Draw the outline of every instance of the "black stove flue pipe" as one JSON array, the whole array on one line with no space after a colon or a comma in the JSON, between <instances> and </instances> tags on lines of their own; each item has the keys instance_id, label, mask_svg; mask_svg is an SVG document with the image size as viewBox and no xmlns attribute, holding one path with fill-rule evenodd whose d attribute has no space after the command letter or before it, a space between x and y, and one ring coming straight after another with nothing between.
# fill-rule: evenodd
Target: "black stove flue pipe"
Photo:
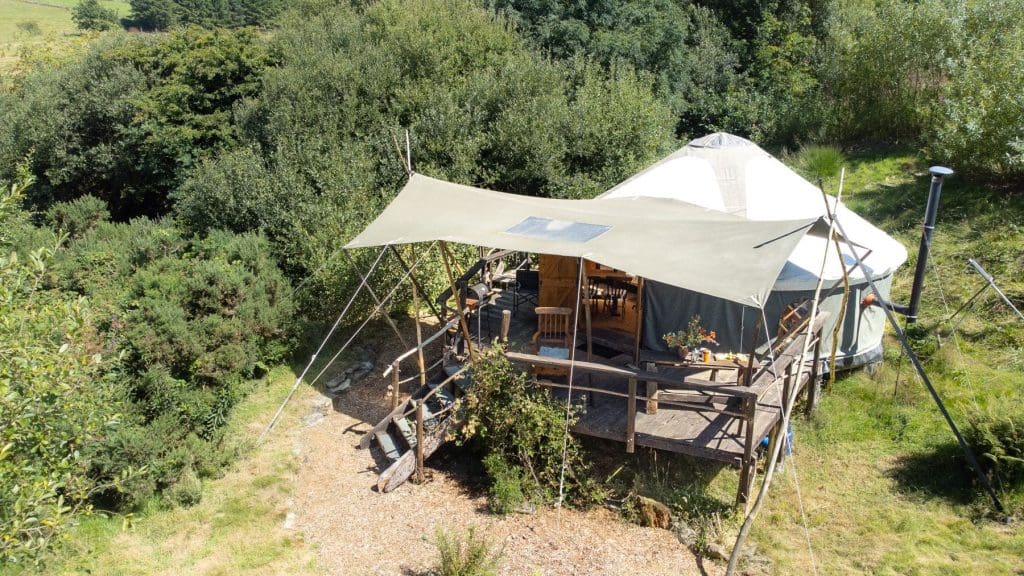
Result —
<instances>
[{"instance_id":1,"label":"black stove flue pipe","mask_svg":"<svg viewBox=\"0 0 1024 576\"><path fill-rule=\"evenodd\" d=\"M883 304L891 310L906 317L906 322L910 324L916 322L922 293L930 247L934 230L942 188L944 178L952 175L954 171L947 167L939 166L934 166L929 169L932 179L926 207L924 222L909 305L905 306L888 302L882 303L875 300L872 294L861 303L864 305Z\"/></svg>"}]
</instances>

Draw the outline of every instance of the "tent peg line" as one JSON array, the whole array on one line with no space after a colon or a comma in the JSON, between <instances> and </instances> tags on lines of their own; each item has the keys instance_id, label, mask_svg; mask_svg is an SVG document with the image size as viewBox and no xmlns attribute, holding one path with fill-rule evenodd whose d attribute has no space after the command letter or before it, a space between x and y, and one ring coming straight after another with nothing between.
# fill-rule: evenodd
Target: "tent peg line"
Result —
<instances>
[{"instance_id":1,"label":"tent peg line","mask_svg":"<svg viewBox=\"0 0 1024 576\"><path fill-rule=\"evenodd\" d=\"M301 383L306 374L315 362L318 356L332 336L351 307L362 288L368 285L368 276L361 276L361 282L336 320L298 377L268 425L259 437L256 444L261 445L278 420L285 407ZM378 254L369 271L371 276L384 255L386 248L382 248Z\"/></svg>"}]
</instances>

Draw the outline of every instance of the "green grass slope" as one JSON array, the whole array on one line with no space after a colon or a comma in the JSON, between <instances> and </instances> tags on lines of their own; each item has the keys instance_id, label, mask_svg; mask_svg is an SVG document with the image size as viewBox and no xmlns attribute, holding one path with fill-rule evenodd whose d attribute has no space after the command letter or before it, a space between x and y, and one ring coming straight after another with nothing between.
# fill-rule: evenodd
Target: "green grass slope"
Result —
<instances>
[{"instance_id":1,"label":"green grass slope","mask_svg":"<svg viewBox=\"0 0 1024 576\"><path fill-rule=\"evenodd\" d=\"M1016 523L992 512L990 503L974 481L948 428L895 340L889 339L884 366L873 376L860 370L838 380L813 417L795 421L796 449L793 461L775 485L753 533L760 551L773 559L777 573L807 572L813 563L821 573L921 574L1017 574L1024 570L1024 533ZM966 429L969 414L1003 405L1019 407L1024 387L1024 324L990 292L953 334L948 317L984 283L966 264L973 257L993 274L999 286L1019 305L1024 297L1024 195L1018 190L981 187L964 178L952 177L944 188L923 299L920 325L926 330L916 344L925 360L927 370L958 424ZM856 154L849 160L844 196L850 206L903 241L911 253L911 261L899 272L892 299L902 303L908 301L929 180L926 167L911 154L891 151ZM1000 497L1017 518L1024 507L1024 487L996 484ZM807 526L806 537L800 509L801 495Z\"/></svg>"}]
</instances>

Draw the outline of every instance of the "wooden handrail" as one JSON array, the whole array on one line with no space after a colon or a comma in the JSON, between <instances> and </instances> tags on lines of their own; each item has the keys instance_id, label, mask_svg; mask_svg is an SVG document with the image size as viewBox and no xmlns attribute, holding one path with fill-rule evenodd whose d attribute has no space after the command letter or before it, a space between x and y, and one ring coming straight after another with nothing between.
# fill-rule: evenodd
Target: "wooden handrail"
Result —
<instances>
[{"instance_id":1,"label":"wooden handrail","mask_svg":"<svg viewBox=\"0 0 1024 576\"><path fill-rule=\"evenodd\" d=\"M398 356L386 370L382 373L385 378L391 373L394 365L403 361L424 348L433 342L442 335L449 329L459 322L459 318L455 317L444 326L421 343Z\"/></svg>"},{"instance_id":2,"label":"wooden handrail","mask_svg":"<svg viewBox=\"0 0 1024 576\"><path fill-rule=\"evenodd\" d=\"M719 384L709 381L697 380L693 378L688 378L681 380L657 373L634 370L594 362L578 361L573 361L517 352L506 352L505 356L514 363L537 365L567 369L571 367L575 370L586 373L602 374L624 378L635 378L639 381L651 381L687 390L720 394L742 398L756 398L757 394L747 387L743 386Z\"/></svg>"}]
</instances>

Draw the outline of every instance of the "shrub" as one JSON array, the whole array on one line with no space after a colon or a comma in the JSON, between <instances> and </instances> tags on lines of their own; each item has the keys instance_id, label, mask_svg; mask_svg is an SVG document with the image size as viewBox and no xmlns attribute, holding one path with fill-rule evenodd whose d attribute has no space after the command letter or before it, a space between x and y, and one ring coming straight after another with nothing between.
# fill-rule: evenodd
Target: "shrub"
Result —
<instances>
[{"instance_id":1,"label":"shrub","mask_svg":"<svg viewBox=\"0 0 1024 576\"><path fill-rule=\"evenodd\" d=\"M462 431L464 439L477 438L487 454L488 471L494 470L498 476L492 476L492 493L500 497L492 504L497 510L506 510L514 500L517 487L525 498L551 500L557 497L564 464L565 476L564 485L565 497L568 502L583 506L597 502L602 496L596 484L587 474L588 469L577 440L565 432L565 403L552 397L546 390L531 383L525 373L513 368L500 351L492 351L475 363L473 373L473 384L466 397L466 421ZM519 477L518 483L512 478L516 472Z\"/></svg>"},{"instance_id":2,"label":"shrub","mask_svg":"<svg viewBox=\"0 0 1024 576\"><path fill-rule=\"evenodd\" d=\"M969 415L965 436L968 443L979 457L982 465L992 476L1007 485L1016 487L1024 483L1024 412L1012 404L997 403L995 407Z\"/></svg>"},{"instance_id":3,"label":"shrub","mask_svg":"<svg viewBox=\"0 0 1024 576\"><path fill-rule=\"evenodd\" d=\"M106 8L101 5L98 0L82 0L72 9L72 19L80 30L92 30L103 31L112 29L117 26L119 20L116 12L112 9Z\"/></svg>"},{"instance_id":4,"label":"shrub","mask_svg":"<svg viewBox=\"0 0 1024 576\"><path fill-rule=\"evenodd\" d=\"M501 452L492 452L484 458L483 463L485 470L491 481L488 504L491 512L504 515L514 512L520 508L525 501L522 484L522 479L524 472L519 466L510 464Z\"/></svg>"},{"instance_id":5,"label":"shrub","mask_svg":"<svg viewBox=\"0 0 1024 576\"><path fill-rule=\"evenodd\" d=\"M487 539L478 535L474 526L470 526L464 535L438 528L434 542L439 554L439 562L431 574L438 576L495 576L502 557L502 552L492 552L492 545Z\"/></svg>"},{"instance_id":6,"label":"shrub","mask_svg":"<svg viewBox=\"0 0 1024 576\"><path fill-rule=\"evenodd\" d=\"M73 238L77 238L94 229L97 225L110 220L110 214L104 201L90 195L86 195L68 202L60 202L47 209L46 218L49 225Z\"/></svg>"},{"instance_id":7,"label":"shrub","mask_svg":"<svg viewBox=\"0 0 1024 576\"><path fill-rule=\"evenodd\" d=\"M170 502L179 507L187 508L199 503L202 497L202 482L191 465L187 465L184 469L179 480L165 491L165 495Z\"/></svg>"},{"instance_id":8,"label":"shrub","mask_svg":"<svg viewBox=\"0 0 1024 576\"><path fill-rule=\"evenodd\" d=\"M114 392L115 381L102 375L111 362L96 350L96 336L88 304L84 299L45 288L43 280L53 253L42 248L29 253L8 252L12 247L0 238L0 331L0 435L0 563L28 561L47 548L61 534L76 515L89 512L89 500L100 487L88 474L87 451L116 429L123 404ZM17 203L27 181L22 181L7 190L0 190L0 230L4 230L12 219L18 219ZM111 470L111 484L130 477L124 466Z\"/></svg>"}]
</instances>

